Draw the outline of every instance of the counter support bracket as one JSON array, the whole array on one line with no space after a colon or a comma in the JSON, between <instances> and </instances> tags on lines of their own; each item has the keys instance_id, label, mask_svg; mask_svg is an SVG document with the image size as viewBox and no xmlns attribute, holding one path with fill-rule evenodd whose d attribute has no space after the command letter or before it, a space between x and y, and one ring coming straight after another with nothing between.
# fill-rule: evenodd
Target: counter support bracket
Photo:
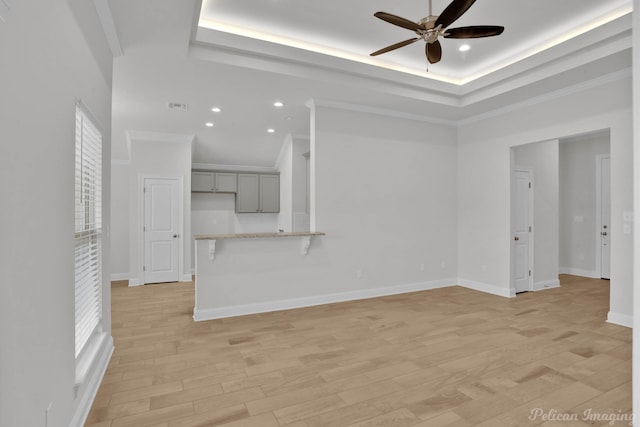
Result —
<instances>
[{"instance_id":1,"label":"counter support bracket","mask_svg":"<svg viewBox=\"0 0 640 427\"><path fill-rule=\"evenodd\" d=\"M308 250L310 246L311 240L311 236L303 236L301 242L301 253L304 257L305 256L308 254Z\"/></svg>"},{"instance_id":2,"label":"counter support bracket","mask_svg":"<svg viewBox=\"0 0 640 427\"><path fill-rule=\"evenodd\" d=\"M215 258L216 244L216 240L209 240L209 249L208 254L209 260L213 261Z\"/></svg>"}]
</instances>

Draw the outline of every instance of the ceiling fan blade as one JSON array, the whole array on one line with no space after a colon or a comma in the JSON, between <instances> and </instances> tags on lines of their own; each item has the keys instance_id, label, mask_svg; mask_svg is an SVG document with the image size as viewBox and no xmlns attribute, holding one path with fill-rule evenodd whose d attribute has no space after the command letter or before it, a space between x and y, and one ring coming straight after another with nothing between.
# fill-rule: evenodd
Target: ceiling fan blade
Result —
<instances>
[{"instance_id":1,"label":"ceiling fan blade","mask_svg":"<svg viewBox=\"0 0 640 427\"><path fill-rule=\"evenodd\" d=\"M454 28L446 30L444 37L447 38L454 38L458 39L477 38L495 36L500 35L504 31L504 27L500 26L471 26L465 27Z\"/></svg>"},{"instance_id":2,"label":"ceiling fan blade","mask_svg":"<svg viewBox=\"0 0 640 427\"><path fill-rule=\"evenodd\" d=\"M425 30L425 28L417 23L413 21L395 15L380 11L375 13L374 16L385 21L398 26L411 30L416 31L421 30Z\"/></svg>"},{"instance_id":3,"label":"ceiling fan blade","mask_svg":"<svg viewBox=\"0 0 640 427\"><path fill-rule=\"evenodd\" d=\"M464 14L473 4L476 0L453 0L438 17L435 23L435 27L440 25L444 28L448 27L452 23Z\"/></svg>"},{"instance_id":4,"label":"ceiling fan blade","mask_svg":"<svg viewBox=\"0 0 640 427\"><path fill-rule=\"evenodd\" d=\"M420 39L421 38L412 38L386 47L370 54L370 56L375 56L394 50L408 45L411 44Z\"/></svg>"},{"instance_id":5,"label":"ceiling fan blade","mask_svg":"<svg viewBox=\"0 0 640 427\"><path fill-rule=\"evenodd\" d=\"M427 58L429 63L434 64L440 61L442 54L442 50L440 42L437 40L432 43L426 43L426 47L425 50Z\"/></svg>"}]
</instances>

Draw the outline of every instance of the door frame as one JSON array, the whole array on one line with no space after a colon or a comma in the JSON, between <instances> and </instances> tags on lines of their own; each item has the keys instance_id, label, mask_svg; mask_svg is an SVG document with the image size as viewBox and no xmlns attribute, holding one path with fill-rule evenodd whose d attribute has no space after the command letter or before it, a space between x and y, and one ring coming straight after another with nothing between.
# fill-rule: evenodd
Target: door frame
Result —
<instances>
[{"instance_id":1,"label":"door frame","mask_svg":"<svg viewBox=\"0 0 640 427\"><path fill-rule=\"evenodd\" d=\"M531 189L528 193L528 207L531 230L529 234L528 245L528 263L531 273L528 279L528 292L535 291L534 282L534 252L535 248L534 241L535 228L534 219L534 172L532 167L513 165L511 173L511 198L510 203L511 213L510 217L511 221L510 228L510 241L511 275L510 291L512 296L516 296L515 257L515 243L514 238L515 232L514 225L515 213L514 204L516 199L515 194L517 188L515 184L516 180L516 173L520 171L528 173L531 185Z\"/></svg>"},{"instance_id":2,"label":"door frame","mask_svg":"<svg viewBox=\"0 0 640 427\"><path fill-rule=\"evenodd\" d=\"M602 277L602 246L601 242L602 218L602 160L608 158L611 162L611 156L609 152L605 154L598 154L595 156L596 166L596 206L595 219L596 217L595 226L595 249L595 259L596 267L595 271L597 279ZM611 234L611 224L609 224L609 234ZM609 193L611 196L611 188L609 188ZM611 216L611 211L609 215Z\"/></svg>"},{"instance_id":3,"label":"door frame","mask_svg":"<svg viewBox=\"0 0 640 427\"><path fill-rule=\"evenodd\" d=\"M140 278L139 285L147 284L144 270L145 252L145 241L143 229L145 222L145 199L144 184L147 179L164 179L177 181L178 185L178 226L179 232L178 253L178 281L182 280L184 268L184 176L165 176L138 174L138 181L138 264L136 267Z\"/></svg>"}]
</instances>

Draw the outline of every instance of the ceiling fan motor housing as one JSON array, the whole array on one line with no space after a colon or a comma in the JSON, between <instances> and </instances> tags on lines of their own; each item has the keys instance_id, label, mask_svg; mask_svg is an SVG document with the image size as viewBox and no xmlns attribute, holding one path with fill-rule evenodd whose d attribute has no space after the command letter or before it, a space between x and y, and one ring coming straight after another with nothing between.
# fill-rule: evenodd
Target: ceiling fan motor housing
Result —
<instances>
[{"instance_id":1,"label":"ceiling fan motor housing","mask_svg":"<svg viewBox=\"0 0 640 427\"><path fill-rule=\"evenodd\" d=\"M435 28L435 23L438 17L430 15L418 21L418 24L426 29L426 31L422 30L417 30L415 33L428 43L432 43L435 42L440 34L439 28Z\"/></svg>"}]
</instances>

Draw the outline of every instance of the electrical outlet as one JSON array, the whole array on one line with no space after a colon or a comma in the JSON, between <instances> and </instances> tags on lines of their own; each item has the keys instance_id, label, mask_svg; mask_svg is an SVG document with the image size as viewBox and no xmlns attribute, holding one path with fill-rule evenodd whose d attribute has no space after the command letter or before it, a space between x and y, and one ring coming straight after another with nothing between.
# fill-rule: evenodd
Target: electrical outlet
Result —
<instances>
[{"instance_id":1,"label":"electrical outlet","mask_svg":"<svg viewBox=\"0 0 640 427\"><path fill-rule=\"evenodd\" d=\"M623 233L626 234L631 234L631 224L626 223L624 224L623 225Z\"/></svg>"},{"instance_id":2,"label":"electrical outlet","mask_svg":"<svg viewBox=\"0 0 640 427\"><path fill-rule=\"evenodd\" d=\"M361 269L360 269L356 271L356 276L359 280L360 279L363 277L363 273Z\"/></svg>"},{"instance_id":3,"label":"electrical outlet","mask_svg":"<svg viewBox=\"0 0 640 427\"><path fill-rule=\"evenodd\" d=\"M426 264L422 263L420 265L420 271L424 271L425 269L425 265Z\"/></svg>"},{"instance_id":4,"label":"electrical outlet","mask_svg":"<svg viewBox=\"0 0 640 427\"><path fill-rule=\"evenodd\" d=\"M446 264L445 261L442 261L441 264L441 268L444 269L446 268Z\"/></svg>"}]
</instances>

